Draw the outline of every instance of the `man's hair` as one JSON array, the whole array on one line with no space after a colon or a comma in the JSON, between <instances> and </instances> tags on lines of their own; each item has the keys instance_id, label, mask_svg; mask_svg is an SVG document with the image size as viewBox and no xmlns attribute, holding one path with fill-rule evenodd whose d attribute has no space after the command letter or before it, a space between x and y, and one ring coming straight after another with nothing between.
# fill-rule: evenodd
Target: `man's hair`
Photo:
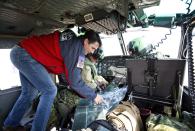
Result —
<instances>
[{"instance_id":1,"label":"man's hair","mask_svg":"<svg viewBox=\"0 0 195 131\"><path fill-rule=\"evenodd\" d=\"M102 45L102 43L100 37L98 33L92 30L88 30L84 33L86 34L82 37L85 39L87 38L89 40L89 44L96 42L100 43L99 44L99 47L103 46Z\"/></svg>"}]
</instances>

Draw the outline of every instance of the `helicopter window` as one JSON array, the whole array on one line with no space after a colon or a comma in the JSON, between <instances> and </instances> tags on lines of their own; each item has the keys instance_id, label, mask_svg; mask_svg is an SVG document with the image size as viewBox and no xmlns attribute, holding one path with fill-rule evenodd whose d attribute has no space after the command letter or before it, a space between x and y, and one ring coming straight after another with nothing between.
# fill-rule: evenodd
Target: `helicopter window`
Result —
<instances>
[{"instance_id":1,"label":"helicopter window","mask_svg":"<svg viewBox=\"0 0 195 131\"><path fill-rule=\"evenodd\" d=\"M14 87L14 86L18 86L22 85L20 83L18 70L15 68L11 62L10 57L10 49L0 49L0 59L1 63L0 74L0 90L3 90Z\"/></svg>"},{"instance_id":2,"label":"helicopter window","mask_svg":"<svg viewBox=\"0 0 195 131\"><path fill-rule=\"evenodd\" d=\"M154 27L151 26L147 28L136 27L138 28L130 28L126 30L127 31L123 33L124 44L125 42L126 47L131 40L138 38L142 39L144 48L147 48L148 52L151 49L150 46L151 45L155 47L155 49L152 49L151 53L158 53L158 56L160 53L160 57L164 57L177 58L178 54L179 47L180 41L180 35L181 35L180 31L180 27L176 27L178 28L172 30L170 36L170 29L166 28ZM104 36L102 40L104 53L105 56L122 55L122 51L118 40L117 35L110 35L112 36L107 35L109 36ZM155 36L156 37L151 37L151 36ZM164 38L167 37L166 39Z\"/></svg>"},{"instance_id":3,"label":"helicopter window","mask_svg":"<svg viewBox=\"0 0 195 131\"><path fill-rule=\"evenodd\" d=\"M102 44L103 42L102 47L104 51L104 55L107 56L122 55L122 52L119 42L117 35L105 35L101 34L100 37L101 35Z\"/></svg>"}]
</instances>

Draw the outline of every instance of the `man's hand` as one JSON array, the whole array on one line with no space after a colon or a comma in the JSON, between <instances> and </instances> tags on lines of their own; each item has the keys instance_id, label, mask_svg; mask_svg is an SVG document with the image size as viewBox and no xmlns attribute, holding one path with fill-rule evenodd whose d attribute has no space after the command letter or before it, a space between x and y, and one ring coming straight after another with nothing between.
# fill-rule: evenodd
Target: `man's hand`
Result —
<instances>
[{"instance_id":1,"label":"man's hand","mask_svg":"<svg viewBox=\"0 0 195 131\"><path fill-rule=\"evenodd\" d=\"M103 100L102 96L101 96L97 94L96 99L95 97L94 101L96 104L100 104L104 101Z\"/></svg>"},{"instance_id":2,"label":"man's hand","mask_svg":"<svg viewBox=\"0 0 195 131\"><path fill-rule=\"evenodd\" d=\"M102 89L105 89L108 84L108 82L101 76L97 75L97 77L96 75L94 79L97 85L98 86Z\"/></svg>"},{"instance_id":3,"label":"man's hand","mask_svg":"<svg viewBox=\"0 0 195 131\"><path fill-rule=\"evenodd\" d=\"M105 84L107 83L100 83L102 84L98 86L102 89L105 89L107 85Z\"/></svg>"}]
</instances>

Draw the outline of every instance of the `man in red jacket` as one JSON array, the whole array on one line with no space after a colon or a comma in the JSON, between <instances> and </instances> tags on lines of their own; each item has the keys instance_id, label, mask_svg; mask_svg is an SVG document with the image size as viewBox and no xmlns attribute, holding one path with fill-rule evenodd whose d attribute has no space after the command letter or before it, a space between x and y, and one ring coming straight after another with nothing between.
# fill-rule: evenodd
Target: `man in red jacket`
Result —
<instances>
[{"instance_id":1,"label":"man in red jacket","mask_svg":"<svg viewBox=\"0 0 195 131\"><path fill-rule=\"evenodd\" d=\"M64 73L67 81L72 89L77 92L77 94L83 97L94 101L97 105L103 101L101 96L96 94L92 89L85 84L81 77L81 70L83 67L85 55L89 53L93 53L97 48L101 47L101 41L99 35L91 30L86 32L84 36L78 37L74 37L71 39L61 39L61 34L57 31L53 33L47 35L35 36L22 40L19 45L15 46L12 50L10 55L12 63L18 68L22 87L22 91L12 110L9 114L4 123L4 129L7 130L11 129L15 130L15 128L20 126L20 121L24 114L26 110L29 106L34 98L37 96L38 92L41 93L40 102L39 102L32 126L31 131L45 131L46 126L48 121L51 109L52 104L57 92L57 88L51 77L49 73L58 74Z\"/></svg>"}]
</instances>

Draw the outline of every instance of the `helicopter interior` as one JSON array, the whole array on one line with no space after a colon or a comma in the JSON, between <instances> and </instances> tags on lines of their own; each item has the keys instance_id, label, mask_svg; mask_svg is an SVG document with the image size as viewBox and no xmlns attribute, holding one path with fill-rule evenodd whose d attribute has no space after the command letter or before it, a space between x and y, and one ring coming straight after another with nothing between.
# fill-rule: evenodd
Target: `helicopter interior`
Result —
<instances>
[{"instance_id":1,"label":"helicopter interior","mask_svg":"<svg viewBox=\"0 0 195 131\"><path fill-rule=\"evenodd\" d=\"M94 0L41 0L32 1L20 0L0 0L0 49L10 49L22 39L32 35L48 34L56 30L63 31L71 27L77 27L78 34L83 32L83 30L91 29L97 32L110 36L116 34L118 37L119 42L123 55L105 56L104 59L97 64L97 68L98 74L102 75L108 82L118 86L119 87L128 86L128 90L124 100L136 102L137 106L151 108L155 112L162 112L165 105L170 107L174 110L173 117L176 111L189 111L195 118L195 96L194 79L193 46L192 37L194 37L195 17L195 10L189 10L193 0L186 0L187 9L187 13L181 13L175 14L175 17L169 16L160 17L153 15L147 16L143 9L155 6L159 6L161 2L160 0ZM177 59L158 59L153 51L160 46L158 45L153 46L147 55L142 56L135 58L129 56L123 39L123 34L127 28L132 28L136 27L147 28L148 26L152 26L170 28L171 31L175 26L179 26L181 29L181 37L177 38L181 40ZM21 92L21 86L15 86L11 88L3 90L0 89L0 131L3 130L3 122L10 111ZM182 83L185 69L188 73L188 86L183 86ZM63 81L59 81L55 83L59 86ZM172 87L176 87L176 91L172 92ZM176 97L172 94L176 92L177 93ZM169 72L169 77L166 77ZM56 81L56 76L53 80Z\"/></svg>"}]
</instances>

